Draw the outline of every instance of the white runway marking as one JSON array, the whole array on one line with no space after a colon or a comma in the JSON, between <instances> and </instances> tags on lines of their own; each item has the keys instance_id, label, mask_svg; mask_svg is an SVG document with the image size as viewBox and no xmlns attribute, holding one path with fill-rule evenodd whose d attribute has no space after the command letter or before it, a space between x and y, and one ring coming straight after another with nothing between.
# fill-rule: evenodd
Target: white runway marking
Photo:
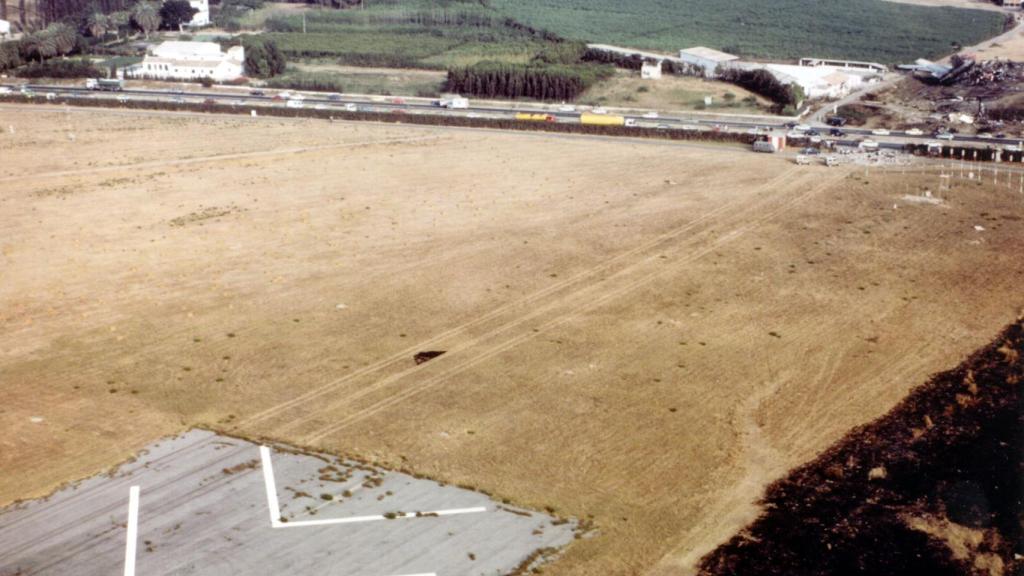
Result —
<instances>
[{"instance_id":1,"label":"white runway marking","mask_svg":"<svg viewBox=\"0 0 1024 576\"><path fill-rule=\"evenodd\" d=\"M311 520L306 521L278 522L275 528L303 527L366 522L384 520L389 519L389 517L382 515L367 515L342 518ZM422 517L444 516L486 512L487 507L472 507L474 508L450 509L416 513L415 512L397 513L390 519L395 519Z\"/></svg>"},{"instance_id":2,"label":"white runway marking","mask_svg":"<svg viewBox=\"0 0 1024 576\"><path fill-rule=\"evenodd\" d=\"M265 446L260 446L260 450L262 467L265 483L268 505L272 527L277 527L280 523L280 514L275 482L271 460L270 449Z\"/></svg>"},{"instance_id":3,"label":"white runway marking","mask_svg":"<svg viewBox=\"0 0 1024 576\"><path fill-rule=\"evenodd\" d=\"M286 522L282 521L273 470L270 449L266 446L260 446L260 452L271 524L272 528L285 528L304 527L356 523L394 519L456 515L487 512L487 507L477 507L454 509L448 509L425 512L396 512L393 516L377 515L370 515L341 518ZM431 576L429 575L407 575L411 576Z\"/></svg>"},{"instance_id":4,"label":"white runway marking","mask_svg":"<svg viewBox=\"0 0 1024 576\"><path fill-rule=\"evenodd\" d=\"M137 537L137 532L139 501L139 486L131 486L129 496L129 510L127 528L127 535L124 574L126 576L135 576L135 568Z\"/></svg>"}]
</instances>

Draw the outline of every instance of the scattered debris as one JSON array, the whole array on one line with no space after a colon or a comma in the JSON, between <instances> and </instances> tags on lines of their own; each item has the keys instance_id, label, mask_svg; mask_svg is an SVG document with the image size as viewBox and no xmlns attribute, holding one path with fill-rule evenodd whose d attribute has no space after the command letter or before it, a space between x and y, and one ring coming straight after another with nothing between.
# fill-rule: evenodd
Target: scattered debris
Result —
<instances>
[{"instance_id":1,"label":"scattered debris","mask_svg":"<svg viewBox=\"0 0 1024 576\"><path fill-rule=\"evenodd\" d=\"M418 352L414 355L414 360L417 365L422 364L442 355L447 351L422 351Z\"/></svg>"}]
</instances>

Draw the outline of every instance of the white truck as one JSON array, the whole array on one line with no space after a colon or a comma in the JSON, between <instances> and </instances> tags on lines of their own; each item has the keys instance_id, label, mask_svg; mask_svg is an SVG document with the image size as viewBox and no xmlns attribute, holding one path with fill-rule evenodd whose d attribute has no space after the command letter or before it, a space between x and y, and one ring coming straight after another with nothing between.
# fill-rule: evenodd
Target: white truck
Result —
<instances>
[{"instance_id":1,"label":"white truck","mask_svg":"<svg viewBox=\"0 0 1024 576\"><path fill-rule=\"evenodd\" d=\"M469 109L469 99L455 94L444 94L438 102L438 106L448 109Z\"/></svg>"},{"instance_id":2,"label":"white truck","mask_svg":"<svg viewBox=\"0 0 1024 576\"><path fill-rule=\"evenodd\" d=\"M124 80L116 78L111 79L101 78L90 78L86 80L85 87L90 90L113 91L122 91L124 88Z\"/></svg>"}]
</instances>

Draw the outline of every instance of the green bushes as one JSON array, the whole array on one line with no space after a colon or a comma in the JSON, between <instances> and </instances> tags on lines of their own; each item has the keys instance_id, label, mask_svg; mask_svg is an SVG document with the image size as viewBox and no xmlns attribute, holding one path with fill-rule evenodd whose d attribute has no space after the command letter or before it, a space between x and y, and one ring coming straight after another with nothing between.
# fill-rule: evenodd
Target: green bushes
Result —
<instances>
[{"instance_id":1,"label":"green bushes","mask_svg":"<svg viewBox=\"0 0 1024 576\"><path fill-rule=\"evenodd\" d=\"M799 106L803 99L803 95L798 86L784 84L768 71L763 69L747 70L728 69L721 74L721 79L735 84L749 91L768 98L780 108Z\"/></svg>"},{"instance_id":2,"label":"green bushes","mask_svg":"<svg viewBox=\"0 0 1024 576\"><path fill-rule=\"evenodd\" d=\"M283 53L274 40L258 38L245 43L245 70L247 75L262 78L268 78L284 73L286 66L286 60Z\"/></svg>"},{"instance_id":3,"label":"green bushes","mask_svg":"<svg viewBox=\"0 0 1024 576\"><path fill-rule=\"evenodd\" d=\"M20 42L5 42L0 44L0 73L9 70L21 65L23 62L21 55Z\"/></svg>"},{"instance_id":4,"label":"green bushes","mask_svg":"<svg viewBox=\"0 0 1024 576\"><path fill-rule=\"evenodd\" d=\"M17 76L25 78L92 78L104 76L102 72L86 59L59 60L54 59L49 61L31 63L26 67L17 71Z\"/></svg>"},{"instance_id":5,"label":"green bushes","mask_svg":"<svg viewBox=\"0 0 1024 576\"><path fill-rule=\"evenodd\" d=\"M610 77L613 73L612 67L604 65L555 65L535 64L521 65L487 61L469 66L449 69L446 87L447 91L490 98L496 97L511 98L530 98L542 100L573 100L597 81Z\"/></svg>"},{"instance_id":6,"label":"green bushes","mask_svg":"<svg viewBox=\"0 0 1024 576\"><path fill-rule=\"evenodd\" d=\"M341 81L328 74L323 74L304 72L293 73L268 80L267 85L274 88L283 88L299 90L335 92L344 92L344 87Z\"/></svg>"}]
</instances>

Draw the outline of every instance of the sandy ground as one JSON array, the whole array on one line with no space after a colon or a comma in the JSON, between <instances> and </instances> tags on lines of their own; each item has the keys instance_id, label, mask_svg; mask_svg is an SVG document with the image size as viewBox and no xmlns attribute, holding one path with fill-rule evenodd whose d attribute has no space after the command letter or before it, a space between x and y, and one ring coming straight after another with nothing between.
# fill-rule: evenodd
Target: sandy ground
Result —
<instances>
[{"instance_id":1,"label":"sandy ground","mask_svg":"<svg viewBox=\"0 0 1024 576\"><path fill-rule=\"evenodd\" d=\"M722 147L366 124L3 107L0 116L0 367L6 396L0 408L0 503L41 494L114 464L157 437L197 424L352 455L485 491L519 505L594 520L595 535L575 542L546 574L678 574L757 513L753 503L766 483L819 452L850 428L879 416L916 384L988 341L1023 305L1024 201L1017 180L960 181L940 193L938 176L796 166L786 159ZM941 206L901 200L928 188L947 199ZM440 358L416 366L414 352L446 349Z\"/></svg>"}]
</instances>

